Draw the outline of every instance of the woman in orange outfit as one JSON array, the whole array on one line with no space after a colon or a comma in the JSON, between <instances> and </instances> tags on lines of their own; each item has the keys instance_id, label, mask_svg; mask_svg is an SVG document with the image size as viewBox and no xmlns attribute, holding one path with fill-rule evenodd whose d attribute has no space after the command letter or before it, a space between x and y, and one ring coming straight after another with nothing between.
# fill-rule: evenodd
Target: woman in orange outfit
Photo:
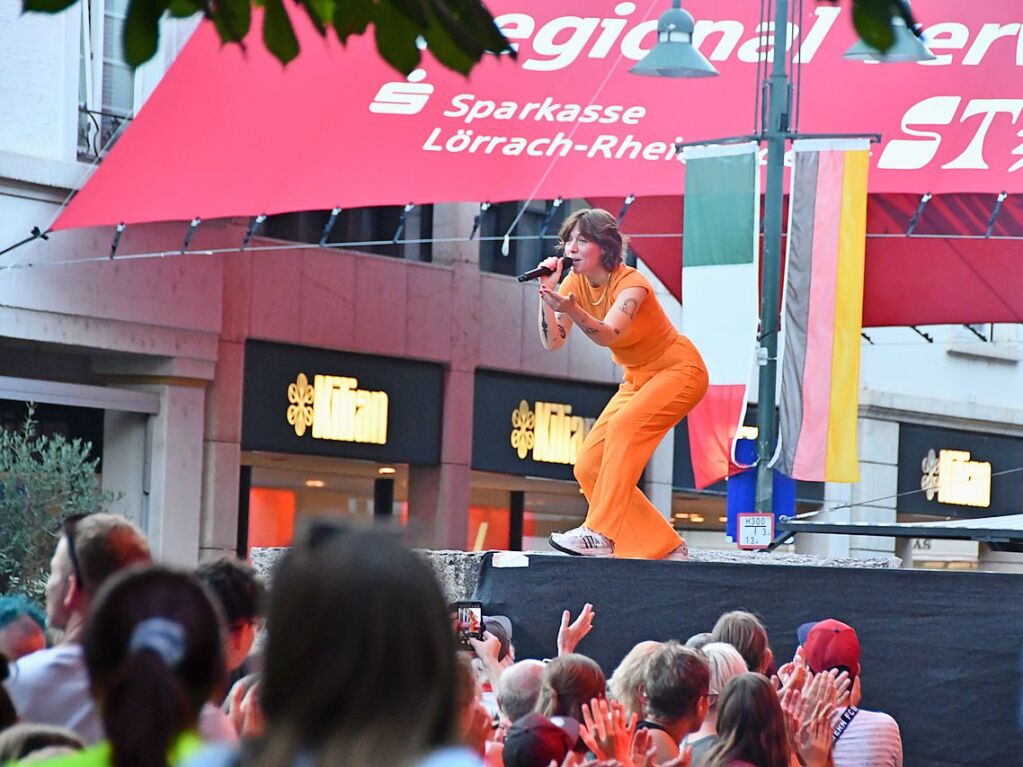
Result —
<instances>
[{"instance_id":1,"label":"woman in orange outfit","mask_svg":"<svg viewBox=\"0 0 1023 767\"><path fill-rule=\"evenodd\" d=\"M540 339L548 351L562 347L574 325L593 342L612 350L612 359L624 368L624 379L587 436L575 463L575 475L590 506L583 526L550 536L552 547L570 554L595 557L664 558L685 559L687 544L637 487L642 471L662 438L700 401L707 389L709 375L696 347L674 327L655 297L650 282L635 269L622 263L625 243L613 215L599 208L575 211L563 224L559 237L564 254L572 259L571 271L558 290L562 267L561 258L550 258L540 264L556 271L540 280Z\"/></svg>"}]
</instances>

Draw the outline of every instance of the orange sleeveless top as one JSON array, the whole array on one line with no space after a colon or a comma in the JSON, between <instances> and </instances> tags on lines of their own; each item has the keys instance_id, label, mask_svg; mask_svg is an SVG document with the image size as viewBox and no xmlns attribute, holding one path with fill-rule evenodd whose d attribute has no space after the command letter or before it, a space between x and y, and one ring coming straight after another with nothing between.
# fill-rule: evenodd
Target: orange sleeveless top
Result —
<instances>
[{"instance_id":1,"label":"orange sleeveless top","mask_svg":"<svg viewBox=\"0 0 1023 767\"><path fill-rule=\"evenodd\" d=\"M623 289L633 287L644 288L647 292L633 321L628 328L609 344L614 362L624 367L638 367L649 363L664 354L681 336L662 308L649 281L637 269L623 264L611 274L609 282L604 286L595 288L583 277L573 272L566 277L558 290L562 295L575 294L577 302L584 311L596 319L603 321Z\"/></svg>"}]
</instances>

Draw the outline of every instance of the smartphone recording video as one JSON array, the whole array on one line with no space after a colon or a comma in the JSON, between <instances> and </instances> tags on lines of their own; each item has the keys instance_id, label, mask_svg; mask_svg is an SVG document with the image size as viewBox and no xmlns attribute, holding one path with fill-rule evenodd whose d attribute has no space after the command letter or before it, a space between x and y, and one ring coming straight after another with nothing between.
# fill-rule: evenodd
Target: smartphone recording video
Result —
<instances>
[{"instance_id":1,"label":"smartphone recording video","mask_svg":"<svg viewBox=\"0 0 1023 767\"><path fill-rule=\"evenodd\" d=\"M455 622L456 632L462 649L473 650L468 640L472 638L482 641L484 632L481 602L463 601L451 604L451 609Z\"/></svg>"}]
</instances>

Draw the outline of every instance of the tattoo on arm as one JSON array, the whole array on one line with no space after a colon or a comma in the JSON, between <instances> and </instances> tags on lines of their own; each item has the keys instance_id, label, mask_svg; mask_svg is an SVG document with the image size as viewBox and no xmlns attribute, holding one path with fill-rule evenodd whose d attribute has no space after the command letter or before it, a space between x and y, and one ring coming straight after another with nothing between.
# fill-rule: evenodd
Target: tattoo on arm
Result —
<instances>
[{"instance_id":1,"label":"tattoo on arm","mask_svg":"<svg viewBox=\"0 0 1023 767\"><path fill-rule=\"evenodd\" d=\"M633 298L627 298L619 308L622 312L632 320L635 319L638 309L638 301Z\"/></svg>"},{"instance_id":2,"label":"tattoo on arm","mask_svg":"<svg viewBox=\"0 0 1023 767\"><path fill-rule=\"evenodd\" d=\"M546 314L545 310L541 309L541 316L540 320L542 333L545 341L549 339L549 327L546 318Z\"/></svg>"},{"instance_id":3,"label":"tattoo on arm","mask_svg":"<svg viewBox=\"0 0 1023 767\"><path fill-rule=\"evenodd\" d=\"M566 338L566 331L563 325L559 324L558 325L558 330L561 338L564 339Z\"/></svg>"}]
</instances>

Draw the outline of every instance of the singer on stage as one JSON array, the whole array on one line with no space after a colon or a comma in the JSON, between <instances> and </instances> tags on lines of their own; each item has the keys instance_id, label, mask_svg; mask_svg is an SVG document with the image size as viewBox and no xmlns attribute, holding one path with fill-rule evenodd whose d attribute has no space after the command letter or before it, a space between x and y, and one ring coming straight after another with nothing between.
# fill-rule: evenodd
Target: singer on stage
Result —
<instances>
[{"instance_id":1,"label":"singer on stage","mask_svg":"<svg viewBox=\"0 0 1023 767\"><path fill-rule=\"evenodd\" d=\"M576 461L574 473L590 506L583 526L549 537L553 547L568 554L596 557L660 558L685 559L688 551L685 541L637 487L642 471L662 438L700 401L708 387L708 374L700 354L693 344L674 327L657 300L648 279L622 262L626 244L614 217L603 209L587 209L574 212L559 231L559 247L571 262L570 273L558 289L565 261L555 256L540 264L553 272L540 278L539 332L544 348L553 351L563 346L574 325L594 343L611 349L613 360L624 368L624 379L587 436Z\"/></svg>"}]
</instances>

